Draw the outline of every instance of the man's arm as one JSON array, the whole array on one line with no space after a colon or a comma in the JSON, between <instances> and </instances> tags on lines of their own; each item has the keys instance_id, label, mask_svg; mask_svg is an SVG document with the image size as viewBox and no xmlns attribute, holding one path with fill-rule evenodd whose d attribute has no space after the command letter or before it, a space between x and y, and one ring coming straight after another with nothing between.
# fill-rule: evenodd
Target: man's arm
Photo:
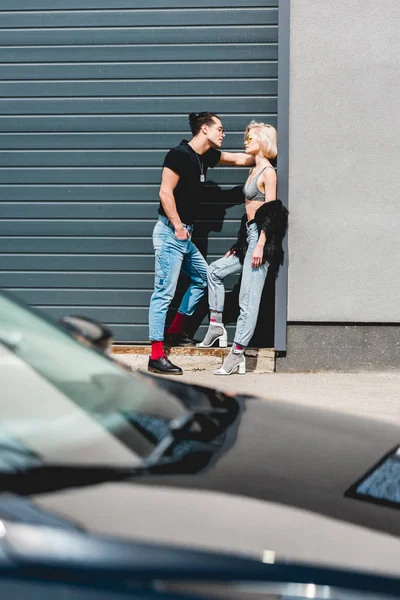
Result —
<instances>
[{"instance_id":1,"label":"man's arm","mask_svg":"<svg viewBox=\"0 0 400 600\"><path fill-rule=\"evenodd\" d=\"M188 232L183 226L176 208L176 204L173 192L179 181L179 175L167 167L164 167L162 173L162 178L159 195L164 211L174 227L175 231L175 236L177 239L184 240L189 236Z\"/></svg>"},{"instance_id":2,"label":"man's arm","mask_svg":"<svg viewBox=\"0 0 400 600\"><path fill-rule=\"evenodd\" d=\"M220 165L242 166L245 167L253 167L255 164L255 160L254 156L245 153L233 152L235 153L229 152L221 152L221 157L218 163Z\"/></svg>"}]
</instances>

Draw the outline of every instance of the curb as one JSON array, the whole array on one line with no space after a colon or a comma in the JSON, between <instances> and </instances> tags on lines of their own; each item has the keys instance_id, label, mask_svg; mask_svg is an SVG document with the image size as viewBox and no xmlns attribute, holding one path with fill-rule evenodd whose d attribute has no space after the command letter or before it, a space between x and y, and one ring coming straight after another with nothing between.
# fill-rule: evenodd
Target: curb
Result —
<instances>
[{"instance_id":1,"label":"curb","mask_svg":"<svg viewBox=\"0 0 400 600\"><path fill-rule=\"evenodd\" d=\"M219 368L223 360L229 352L230 348L211 348L201 349L194 347L174 347L166 350L166 354L183 369L186 371L200 371L213 370ZM127 345L119 344L113 346L112 351L115 358L117 358L134 369L147 369L147 363L150 352L150 345ZM268 348L249 348L245 350L246 364L246 371L256 373L275 373L275 350Z\"/></svg>"}]
</instances>

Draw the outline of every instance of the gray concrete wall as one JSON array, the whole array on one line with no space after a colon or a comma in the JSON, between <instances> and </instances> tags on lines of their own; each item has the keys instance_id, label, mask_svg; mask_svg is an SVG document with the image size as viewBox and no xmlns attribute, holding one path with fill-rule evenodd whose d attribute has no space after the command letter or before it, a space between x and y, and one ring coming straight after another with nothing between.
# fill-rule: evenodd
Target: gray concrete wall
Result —
<instances>
[{"instance_id":1,"label":"gray concrete wall","mask_svg":"<svg viewBox=\"0 0 400 600\"><path fill-rule=\"evenodd\" d=\"M291 0L290 69L290 167L289 190L290 212L289 247L289 290L288 321L367 322L399 322L400 274L400 205L399 200L400 178L399 159L400 121L398 117L399 99L400 35L400 0L346 0Z\"/></svg>"},{"instance_id":2,"label":"gray concrete wall","mask_svg":"<svg viewBox=\"0 0 400 600\"><path fill-rule=\"evenodd\" d=\"M287 335L288 351L285 356L278 356L275 369L279 372L315 372L319 371L358 372L375 371L400 373L400 325L370 324L292 324L288 326Z\"/></svg>"}]
</instances>

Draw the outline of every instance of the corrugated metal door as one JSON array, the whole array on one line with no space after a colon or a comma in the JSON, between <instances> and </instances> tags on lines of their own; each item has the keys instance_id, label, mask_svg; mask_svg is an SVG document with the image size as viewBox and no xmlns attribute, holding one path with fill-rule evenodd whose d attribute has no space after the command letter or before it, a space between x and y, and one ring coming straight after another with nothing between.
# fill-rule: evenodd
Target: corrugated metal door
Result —
<instances>
[{"instance_id":1,"label":"corrugated metal door","mask_svg":"<svg viewBox=\"0 0 400 600\"><path fill-rule=\"evenodd\" d=\"M150 10L145 0L0 0L0 286L13 290L30 303L43 308L52 315L85 314L111 324L120 342L147 340L147 311L153 283L153 260L151 234L156 217L161 166L165 152L189 135L186 115L191 111L210 110L221 114L227 133L224 150L242 149L242 132L251 117L276 123L278 0L163 0L152 0ZM235 236L242 207L236 206L227 209L222 229L210 232L208 260L213 260L229 247L230 239ZM242 184L247 174L241 169L217 168L209 174L222 187Z\"/></svg>"}]
</instances>

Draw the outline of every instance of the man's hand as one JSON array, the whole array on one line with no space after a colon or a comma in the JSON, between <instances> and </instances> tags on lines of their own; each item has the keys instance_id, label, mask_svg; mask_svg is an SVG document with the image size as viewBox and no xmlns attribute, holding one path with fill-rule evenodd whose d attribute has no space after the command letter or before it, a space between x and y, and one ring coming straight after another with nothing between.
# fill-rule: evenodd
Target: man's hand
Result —
<instances>
[{"instance_id":1,"label":"man's hand","mask_svg":"<svg viewBox=\"0 0 400 600\"><path fill-rule=\"evenodd\" d=\"M175 235L176 239L183 241L186 241L190 236L189 232L182 226L179 227L175 229Z\"/></svg>"},{"instance_id":2,"label":"man's hand","mask_svg":"<svg viewBox=\"0 0 400 600\"><path fill-rule=\"evenodd\" d=\"M260 267L262 263L263 255L263 251L264 247L258 244L257 244L254 251L253 250L252 259L252 267L255 269Z\"/></svg>"}]
</instances>

